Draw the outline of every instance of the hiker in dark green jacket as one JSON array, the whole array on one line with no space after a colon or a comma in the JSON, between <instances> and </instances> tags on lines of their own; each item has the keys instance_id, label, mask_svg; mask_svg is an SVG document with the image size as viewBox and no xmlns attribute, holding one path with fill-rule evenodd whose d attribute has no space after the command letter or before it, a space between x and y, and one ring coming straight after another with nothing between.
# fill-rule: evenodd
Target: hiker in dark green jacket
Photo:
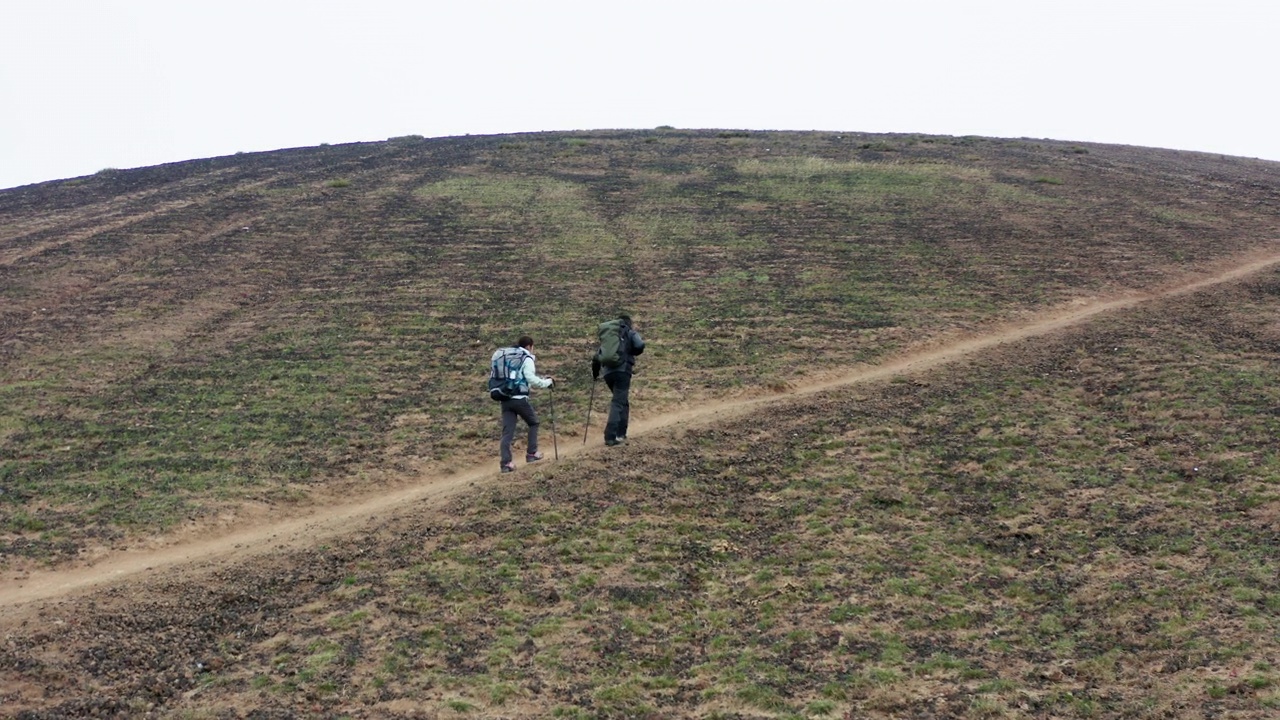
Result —
<instances>
[{"instance_id":1,"label":"hiker in dark green jacket","mask_svg":"<svg viewBox=\"0 0 1280 720\"><path fill-rule=\"evenodd\" d=\"M601 324L597 330L603 344L593 357L592 364L593 380L598 379L603 368L605 383L612 393L609 415L604 432L605 445L614 446L625 442L629 423L629 392L636 358L645 351L645 342L634 328L631 317L623 313L616 319ZM605 349L605 338L614 334L618 346L616 357L607 358L602 363L602 353Z\"/></svg>"}]
</instances>

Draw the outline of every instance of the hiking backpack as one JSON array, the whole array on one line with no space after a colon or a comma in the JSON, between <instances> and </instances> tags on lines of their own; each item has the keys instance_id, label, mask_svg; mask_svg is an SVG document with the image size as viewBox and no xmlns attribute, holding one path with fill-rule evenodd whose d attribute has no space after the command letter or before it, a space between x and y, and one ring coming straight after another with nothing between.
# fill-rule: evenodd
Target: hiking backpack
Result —
<instances>
[{"instance_id":1,"label":"hiking backpack","mask_svg":"<svg viewBox=\"0 0 1280 720\"><path fill-rule=\"evenodd\" d=\"M597 356L601 366L608 368L619 368L623 363L625 354L624 339L627 328L621 319L614 319L599 325L597 331L599 342L599 348Z\"/></svg>"},{"instance_id":2,"label":"hiking backpack","mask_svg":"<svg viewBox=\"0 0 1280 720\"><path fill-rule=\"evenodd\" d=\"M521 386L521 369L528 354L523 348L517 347L499 349L495 352L491 361L491 368L488 384L488 389L491 399L500 402L513 399L517 395L523 394Z\"/></svg>"}]
</instances>

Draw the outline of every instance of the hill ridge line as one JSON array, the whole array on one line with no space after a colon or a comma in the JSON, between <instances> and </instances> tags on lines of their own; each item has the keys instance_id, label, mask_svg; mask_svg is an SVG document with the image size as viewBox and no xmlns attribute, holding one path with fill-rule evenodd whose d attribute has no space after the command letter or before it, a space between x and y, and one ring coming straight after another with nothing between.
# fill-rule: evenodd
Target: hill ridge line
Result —
<instances>
[{"instance_id":1,"label":"hill ridge line","mask_svg":"<svg viewBox=\"0 0 1280 720\"><path fill-rule=\"evenodd\" d=\"M55 600L177 566L216 565L337 535L355 522L368 521L407 503L439 502L496 480L500 474L487 463L424 475L394 490L366 495L347 502L319 506L295 517L246 523L221 532L216 537L177 542L157 548L137 548L120 551L81 567L34 571L0 585L0 615L39 601ZM766 396L735 398L670 412L633 424L632 436L682 425L705 425L735 417L768 405L852 385L929 370L1008 342L1015 342L1078 325L1100 314L1189 293L1256 274L1280 262L1280 254L1273 248L1241 255L1217 264L1208 274L1147 291L1133 292L1109 298L1083 299L1034 315L1025 322L1009 323L992 331L903 356L886 363L795 386ZM603 445L600 440L589 444L568 443L556 451L562 460ZM549 458L541 467L551 467L555 461Z\"/></svg>"}]
</instances>

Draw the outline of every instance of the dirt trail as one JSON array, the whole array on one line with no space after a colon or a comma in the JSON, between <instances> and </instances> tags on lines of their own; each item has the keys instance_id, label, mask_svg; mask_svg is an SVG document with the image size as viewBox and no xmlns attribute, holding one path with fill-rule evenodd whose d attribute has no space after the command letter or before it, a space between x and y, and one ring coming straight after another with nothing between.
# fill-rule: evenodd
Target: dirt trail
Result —
<instances>
[{"instance_id":1,"label":"dirt trail","mask_svg":"<svg viewBox=\"0 0 1280 720\"><path fill-rule=\"evenodd\" d=\"M489 461L449 473L421 476L403 488L315 508L299 516L282 519L265 514L222 531L189 540L160 541L160 546L126 550L98 560L87 566L36 572L0 585L0 610L11 610L35 601L58 599L137 576L180 566L199 569L282 548L299 546L341 533L357 522L395 511L409 503L440 503L474 486L496 481L500 477ZM863 368L764 396L732 399L667 413L633 423L632 436L680 425L696 426L714 423L775 403L854 384L919 373L999 345L1049 333L1084 322L1097 315L1243 278L1280 263L1280 256L1274 249L1235 258L1180 282L1145 292L1075 302L984 334L905 355L876 366ZM603 445L599 439L587 444L567 442L557 449L561 460Z\"/></svg>"}]
</instances>

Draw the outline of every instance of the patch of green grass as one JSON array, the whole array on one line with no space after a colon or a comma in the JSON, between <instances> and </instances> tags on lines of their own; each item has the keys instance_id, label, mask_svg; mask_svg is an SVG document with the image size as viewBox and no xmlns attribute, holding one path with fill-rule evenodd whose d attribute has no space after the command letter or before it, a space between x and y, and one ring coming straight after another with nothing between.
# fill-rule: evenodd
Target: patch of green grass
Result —
<instances>
[{"instance_id":1,"label":"patch of green grass","mask_svg":"<svg viewBox=\"0 0 1280 720\"><path fill-rule=\"evenodd\" d=\"M470 702L459 698L454 698L445 701L445 707L454 712L461 713L469 713L477 709L477 706Z\"/></svg>"}]
</instances>

